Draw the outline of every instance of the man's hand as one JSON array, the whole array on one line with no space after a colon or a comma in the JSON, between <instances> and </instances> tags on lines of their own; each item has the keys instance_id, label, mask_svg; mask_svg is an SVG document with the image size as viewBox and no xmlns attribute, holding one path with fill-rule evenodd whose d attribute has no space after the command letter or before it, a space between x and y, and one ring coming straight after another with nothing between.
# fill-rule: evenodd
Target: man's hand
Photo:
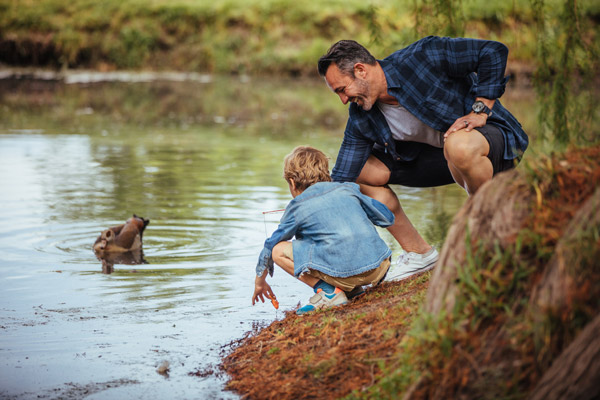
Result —
<instances>
[{"instance_id":1,"label":"man's hand","mask_svg":"<svg viewBox=\"0 0 600 400\"><path fill-rule=\"evenodd\" d=\"M472 129L484 126L486 123L488 116L484 113L477 114L473 112L469 114L456 120L444 134L444 142L450 134L459 130L471 131Z\"/></svg>"},{"instance_id":2,"label":"man's hand","mask_svg":"<svg viewBox=\"0 0 600 400\"><path fill-rule=\"evenodd\" d=\"M270 286L264 278L258 277L257 276L255 284L255 290L252 299L252 306L260 299L264 304L264 296L268 299L277 299L273 292Z\"/></svg>"},{"instance_id":3,"label":"man's hand","mask_svg":"<svg viewBox=\"0 0 600 400\"><path fill-rule=\"evenodd\" d=\"M478 113L472 112L467 115L463 117L457 119L444 134L444 142L451 133L461 130L464 130L468 132L476 128L484 126L486 123L488 116L486 113ZM492 110L496 100L494 99L489 99L481 97L478 97L474 100L483 102L490 110Z\"/></svg>"}]
</instances>

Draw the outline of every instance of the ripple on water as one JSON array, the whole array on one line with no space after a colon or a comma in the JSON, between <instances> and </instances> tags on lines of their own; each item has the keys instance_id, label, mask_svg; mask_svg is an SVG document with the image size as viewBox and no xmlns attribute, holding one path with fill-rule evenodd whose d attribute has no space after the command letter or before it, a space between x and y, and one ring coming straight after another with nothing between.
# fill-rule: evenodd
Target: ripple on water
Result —
<instances>
[{"instance_id":1,"label":"ripple on water","mask_svg":"<svg viewBox=\"0 0 600 400\"><path fill-rule=\"evenodd\" d=\"M248 254L244 249L255 249L262 245L265 238L262 225L259 221L250 222L239 219L206 219L201 221L177 220L152 223L147 227L144 236L143 256L150 265L139 268L157 268L160 264L167 268L185 267L189 264L198 265L216 265L233 257ZM0 247L3 251L3 260L26 261L34 257L46 259L45 264L94 265L99 263L92 249L94 242L101 232L116 223L102 225L98 222L91 224L84 221L69 223L41 225L30 219L14 225L3 224L0 233Z\"/></svg>"}]
</instances>

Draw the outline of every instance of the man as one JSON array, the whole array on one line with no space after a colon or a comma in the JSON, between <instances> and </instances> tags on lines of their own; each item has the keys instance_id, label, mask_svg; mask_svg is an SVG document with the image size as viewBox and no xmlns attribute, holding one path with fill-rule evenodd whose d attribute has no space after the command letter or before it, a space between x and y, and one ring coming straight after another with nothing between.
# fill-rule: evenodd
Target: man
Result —
<instances>
[{"instance_id":1,"label":"man","mask_svg":"<svg viewBox=\"0 0 600 400\"><path fill-rule=\"evenodd\" d=\"M427 37L378 61L362 46L355 41L345 40L336 42L318 62L319 73L344 104L350 102L349 115L344 137L332 175L334 181L355 181L360 184L361 191L385 204L395 214L395 223L388 229L406 252L388 276L389 280L398 280L433 267L439 255L419 234L405 214L397 197L387 184L396 184L415 187L431 187L456 182L472 195L497 173L514 167L527 147L528 139L520 124L497 100L503 94L508 78L504 78L508 49L501 43L474 39Z\"/></svg>"}]
</instances>

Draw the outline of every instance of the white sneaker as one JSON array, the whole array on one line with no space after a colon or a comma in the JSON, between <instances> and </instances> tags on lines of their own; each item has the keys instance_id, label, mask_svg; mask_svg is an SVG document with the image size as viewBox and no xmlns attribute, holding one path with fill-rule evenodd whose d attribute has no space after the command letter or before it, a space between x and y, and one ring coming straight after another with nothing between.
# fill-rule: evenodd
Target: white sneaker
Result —
<instances>
[{"instance_id":1,"label":"white sneaker","mask_svg":"<svg viewBox=\"0 0 600 400\"><path fill-rule=\"evenodd\" d=\"M433 268L439 257L439 254L434 247L430 251L424 254L420 254L412 252L403 253L398 259L396 263L388 272L385 281L399 281L407 278L415 274L427 271Z\"/></svg>"},{"instance_id":2,"label":"white sneaker","mask_svg":"<svg viewBox=\"0 0 600 400\"><path fill-rule=\"evenodd\" d=\"M316 294L310 298L309 303L298 309L296 312L297 315L302 315L321 308L328 308L345 304L349 301L344 291L336 287L334 292L328 294L322 289L318 289Z\"/></svg>"}]
</instances>

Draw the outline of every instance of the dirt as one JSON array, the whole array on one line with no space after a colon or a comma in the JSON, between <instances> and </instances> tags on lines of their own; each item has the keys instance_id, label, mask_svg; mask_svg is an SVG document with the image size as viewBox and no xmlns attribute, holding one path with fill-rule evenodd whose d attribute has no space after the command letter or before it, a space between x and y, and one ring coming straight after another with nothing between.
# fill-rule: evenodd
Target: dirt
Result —
<instances>
[{"instance_id":1,"label":"dirt","mask_svg":"<svg viewBox=\"0 0 600 400\"><path fill-rule=\"evenodd\" d=\"M383 283L378 287L367 290L366 294L347 305L298 317L293 310L286 312L286 317L261 330L248 333L246 337L235 344L232 352L224 358L222 367L232 377L227 388L243 394L248 398L272 399L279 398L309 399L314 398L338 398L356 390L362 390L372 385L382 374L381 366L395 353L398 345L417 313L427 288L430 272L399 282Z\"/></svg>"}]
</instances>

